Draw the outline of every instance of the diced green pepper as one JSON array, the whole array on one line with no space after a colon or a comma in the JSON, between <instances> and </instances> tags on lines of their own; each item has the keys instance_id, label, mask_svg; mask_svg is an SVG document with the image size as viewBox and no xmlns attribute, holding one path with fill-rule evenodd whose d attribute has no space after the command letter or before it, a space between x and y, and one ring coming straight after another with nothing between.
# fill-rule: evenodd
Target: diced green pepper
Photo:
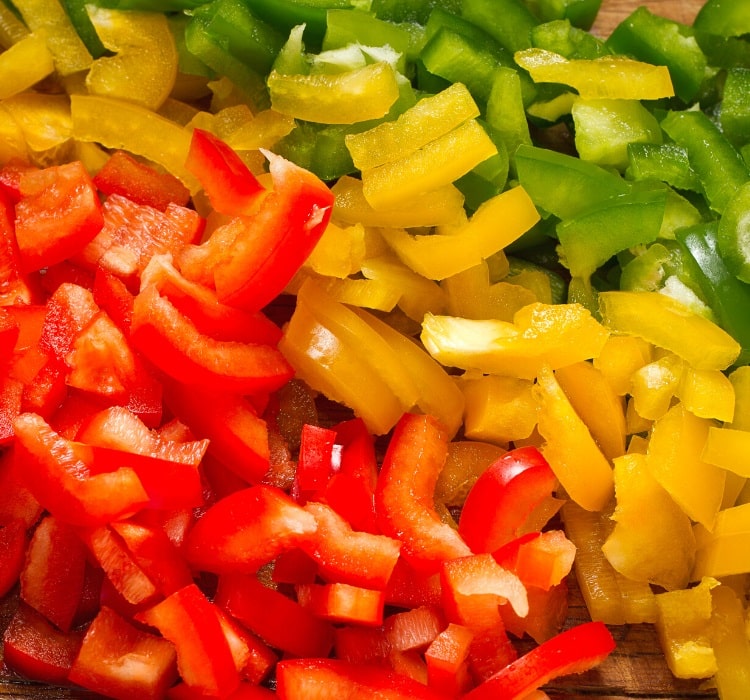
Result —
<instances>
[{"instance_id":1,"label":"diced green pepper","mask_svg":"<svg viewBox=\"0 0 750 700\"><path fill-rule=\"evenodd\" d=\"M568 19L560 19L542 23L531 30L532 47L548 50L564 56L569 59L593 59L610 54L611 52L604 42L588 32L572 25Z\"/></svg>"},{"instance_id":2,"label":"diced green pepper","mask_svg":"<svg viewBox=\"0 0 750 700\"><path fill-rule=\"evenodd\" d=\"M634 180L658 180L664 182L677 189L701 192L701 186L697 175L690 165L686 149L673 143L660 144L648 143L630 143L628 147L628 156L629 164L625 175Z\"/></svg>"},{"instance_id":3,"label":"diced green pepper","mask_svg":"<svg viewBox=\"0 0 750 700\"><path fill-rule=\"evenodd\" d=\"M461 13L463 17L489 33L499 44L512 53L530 47L531 43L530 31L540 22L521 0L463 0L461 9Z\"/></svg>"},{"instance_id":4,"label":"diced green pepper","mask_svg":"<svg viewBox=\"0 0 750 700\"><path fill-rule=\"evenodd\" d=\"M431 12L438 7L455 14L460 12L461 0L372 0L370 7L371 11L379 18L397 22L412 21L425 24Z\"/></svg>"},{"instance_id":5,"label":"diced green pepper","mask_svg":"<svg viewBox=\"0 0 750 700\"><path fill-rule=\"evenodd\" d=\"M730 270L741 280L745 282L750 282L750 180L738 189L728 203L718 225L718 243L720 252Z\"/></svg>"},{"instance_id":6,"label":"diced green pepper","mask_svg":"<svg viewBox=\"0 0 750 700\"><path fill-rule=\"evenodd\" d=\"M486 110L486 121L501 137L508 153L512 155L521 143L531 145L531 139L523 103L521 83L518 71L504 67L499 67L495 71Z\"/></svg>"},{"instance_id":7,"label":"diced green pepper","mask_svg":"<svg viewBox=\"0 0 750 700\"><path fill-rule=\"evenodd\" d=\"M720 120L723 132L728 139L737 147L750 143L750 68L735 67L727 72L720 112Z\"/></svg>"},{"instance_id":8,"label":"diced green pepper","mask_svg":"<svg viewBox=\"0 0 750 700\"><path fill-rule=\"evenodd\" d=\"M727 37L732 36L739 36L750 34L750 7L748 3L736 0L706 0L696 16L694 22L694 28L699 31Z\"/></svg>"},{"instance_id":9,"label":"diced green pepper","mask_svg":"<svg viewBox=\"0 0 750 700\"><path fill-rule=\"evenodd\" d=\"M585 30L590 29L595 20L603 0L528 0L528 3L543 22L558 20L567 20L575 27Z\"/></svg>"}]
</instances>

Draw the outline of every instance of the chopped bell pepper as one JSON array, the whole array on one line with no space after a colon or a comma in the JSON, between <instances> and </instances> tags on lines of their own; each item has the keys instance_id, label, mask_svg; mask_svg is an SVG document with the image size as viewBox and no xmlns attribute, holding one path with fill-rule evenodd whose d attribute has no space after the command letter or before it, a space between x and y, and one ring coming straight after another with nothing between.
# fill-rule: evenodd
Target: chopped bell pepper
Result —
<instances>
[{"instance_id":1,"label":"chopped bell pepper","mask_svg":"<svg viewBox=\"0 0 750 700\"><path fill-rule=\"evenodd\" d=\"M53 57L47 46L47 42L42 33L31 33L0 54L0 100L29 89L54 71Z\"/></svg>"}]
</instances>

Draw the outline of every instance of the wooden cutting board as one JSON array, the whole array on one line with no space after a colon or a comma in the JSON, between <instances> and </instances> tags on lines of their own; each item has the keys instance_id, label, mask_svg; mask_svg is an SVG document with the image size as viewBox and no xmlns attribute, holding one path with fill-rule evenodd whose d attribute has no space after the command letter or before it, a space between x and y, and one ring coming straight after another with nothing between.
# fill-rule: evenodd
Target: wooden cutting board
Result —
<instances>
[{"instance_id":1,"label":"wooden cutting board","mask_svg":"<svg viewBox=\"0 0 750 700\"><path fill-rule=\"evenodd\" d=\"M561 679L552 683L548 694L555 700L580 700L595 698L606 700L647 699L670 700L685 700L699 698L715 698L716 694L710 690L703 690L698 681L681 681L673 678L665 665L653 627L645 625L628 625L612 629L618 645L617 649L600 667L588 673ZM657 14L690 24L702 4L702 0L604 0L597 21L592 30L597 36L606 37L618 23L639 5L645 5ZM41 688L33 684L7 682L0 678L0 700L58 700L75 698L92 700L93 694L63 689ZM573 587L570 604L570 624L585 621L588 616L579 592ZM2 611L0 609L0 628L4 627Z\"/></svg>"}]
</instances>

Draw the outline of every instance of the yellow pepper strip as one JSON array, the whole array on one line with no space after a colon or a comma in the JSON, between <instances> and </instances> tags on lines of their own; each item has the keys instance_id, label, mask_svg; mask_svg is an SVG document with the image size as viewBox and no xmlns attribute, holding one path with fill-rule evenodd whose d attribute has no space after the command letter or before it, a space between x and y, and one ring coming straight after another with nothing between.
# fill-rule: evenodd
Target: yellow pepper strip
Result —
<instances>
[{"instance_id":1,"label":"yellow pepper strip","mask_svg":"<svg viewBox=\"0 0 750 700\"><path fill-rule=\"evenodd\" d=\"M715 579L706 578L693 588L656 594L658 614L656 627L667 663L673 674L678 678L707 678L715 674L717 667L711 639L712 589L719 584Z\"/></svg>"},{"instance_id":2,"label":"yellow pepper strip","mask_svg":"<svg viewBox=\"0 0 750 700\"><path fill-rule=\"evenodd\" d=\"M630 390L633 406L638 415L645 419L653 421L659 419L670 409L673 399L678 392L682 377L685 371L685 363L675 355L670 353L645 365L633 373Z\"/></svg>"},{"instance_id":3,"label":"yellow pepper strip","mask_svg":"<svg viewBox=\"0 0 750 700\"><path fill-rule=\"evenodd\" d=\"M288 293L296 294L306 280L311 279L324 290L332 299L344 304L387 312L394 309L401 295L400 290L392 286L377 280L327 277L319 275L309 270L301 269L290 282L286 289Z\"/></svg>"},{"instance_id":4,"label":"yellow pepper strip","mask_svg":"<svg viewBox=\"0 0 750 700\"><path fill-rule=\"evenodd\" d=\"M58 150L65 147L70 141L73 134L73 128L68 97L64 95L50 95L32 92L24 92L13 96L3 101L2 105L11 115L21 129L30 151L37 154L50 154L59 156Z\"/></svg>"},{"instance_id":5,"label":"yellow pepper strip","mask_svg":"<svg viewBox=\"0 0 750 700\"><path fill-rule=\"evenodd\" d=\"M538 431L545 441L542 447L543 453L568 496L586 510L597 511L602 510L614 496L614 482L612 468L564 393L549 366L543 366L538 374L534 392L539 404Z\"/></svg>"},{"instance_id":6,"label":"yellow pepper strip","mask_svg":"<svg viewBox=\"0 0 750 700\"><path fill-rule=\"evenodd\" d=\"M27 147L23 132L21 128L10 112L0 103L0 163L6 163L14 159L26 161L28 157Z\"/></svg>"},{"instance_id":7,"label":"yellow pepper strip","mask_svg":"<svg viewBox=\"0 0 750 700\"><path fill-rule=\"evenodd\" d=\"M29 34L29 30L16 16L5 3L0 3L0 46L4 49L8 49L14 44L19 42Z\"/></svg>"},{"instance_id":8,"label":"yellow pepper strip","mask_svg":"<svg viewBox=\"0 0 750 700\"><path fill-rule=\"evenodd\" d=\"M230 131L221 136L234 150L245 151L265 148L269 149L278 141L290 133L294 127L294 119L288 115L284 115L273 110L268 109L259 112L253 116L252 120L240 124Z\"/></svg>"},{"instance_id":9,"label":"yellow pepper strip","mask_svg":"<svg viewBox=\"0 0 750 700\"><path fill-rule=\"evenodd\" d=\"M646 433L650 431L654 421L639 415L635 407L635 402L632 397L627 400L626 411L626 430L628 435L634 436L640 433Z\"/></svg>"},{"instance_id":10,"label":"yellow pepper strip","mask_svg":"<svg viewBox=\"0 0 750 700\"><path fill-rule=\"evenodd\" d=\"M54 71L54 64L52 55L47 47L46 39L43 32L30 34L0 54L0 100L28 89Z\"/></svg>"},{"instance_id":11,"label":"yellow pepper strip","mask_svg":"<svg viewBox=\"0 0 750 700\"><path fill-rule=\"evenodd\" d=\"M674 590L688 586L695 558L696 545L690 520L652 476L646 463L646 456L641 454L630 454L614 459L614 474L617 503L612 518L615 522L615 527L603 545L603 553L615 569L628 578L657 585L667 590Z\"/></svg>"},{"instance_id":12,"label":"yellow pepper strip","mask_svg":"<svg viewBox=\"0 0 750 700\"><path fill-rule=\"evenodd\" d=\"M184 128L139 105L108 97L83 95L71 95L71 108L74 135L79 140L96 142L107 148L122 149L141 156L161 165L178 178L194 193L200 190L200 185L184 165L190 147L191 133Z\"/></svg>"},{"instance_id":13,"label":"yellow pepper strip","mask_svg":"<svg viewBox=\"0 0 750 700\"><path fill-rule=\"evenodd\" d=\"M331 189L335 196L334 217L340 222L348 224L361 223L366 226L387 227L425 227L455 223L465 218L464 197L456 187L451 184L437 190L419 196L408 202L386 209L375 210L364 197L362 181L356 178L345 176L340 178Z\"/></svg>"},{"instance_id":14,"label":"yellow pepper strip","mask_svg":"<svg viewBox=\"0 0 750 700\"><path fill-rule=\"evenodd\" d=\"M613 331L638 336L657 346L670 350L684 359L696 369L724 369L731 365L740 353L740 346L731 336L711 321L695 313L676 300L655 292L608 291L599 294L599 303L603 323Z\"/></svg>"},{"instance_id":15,"label":"yellow pepper strip","mask_svg":"<svg viewBox=\"0 0 750 700\"><path fill-rule=\"evenodd\" d=\"M700 525L695 525L695 538L698 546L695 563L691 577L694 581L707 576L722 577L750 572L750 503L740 505L724 509L717 515L714 528L712 532Z\"/></svg>"},{"instance_id":16,"label":"yellow pepper strip","mask_svg":"<svg viewBox=\"0 0 750 700\"><path fill-rule=\"evenodd\" d=\"M458 507L462 506L469 491L479 477L487 468L494 461L505 453L505 449L490 443L471 440L453 440L448 445L448 452L445 464L439 475L435 490L435 500L447 506Z\"/></svg>"},{"instance_id":17,"label":"yellow pepper strip","mask_svg":"<svg viewBox=\"0 0 750 700\"><path fill-rule=\"evenodd\" d=\"M14 0L14 4L19 11L27 27L33 32L39 32L43 30L46 36L49 49L53 56L56 69L60 75L66 76L88 69L93 62L93 58L78 35L64 8L58 0Z\"/></svg>"},{"instance_id":18,"label":"yellow pepper strip","mask_svg":"<svg viewBox=\"0 0 750 700\"><path fill-rule=\"evenodd\" d=\"M587 608L592 618L613 625L648 623L655 622L657 613L655 596L649 584L629 579L615 570L603 555L602 546L613 526L606 514L586 511L571 500L563 506L561 512L567 536L576 545L575 574Z\"/></svg>"},{"instance_id":19,"label":"yellow pepper strip","mask_svg":"<svg viewBox=\"0 0 750 700\"><path fill-rule=\"evenodd\" d=\"M360 224L345 227L341 227L330 221L324 232L304 265L319 274L337 278L344 278L360 271L366 252L364 227Z\"/></svg>"},{"instance_id":20,"label":"yellow pepper strip","mask_svg":"<svg viewBox=\"0 0 750 700\"><path fill-rule=\"evenodd\" d=\"M709 463L730 471L745 478L750 478L750 432L726 427L710 426L708 436L702 454L703 460Z\"/></svg>"},{"instance_id":21,"label":"yellow pepper strip","mask_svg":"<svg viewBox=\"0 0 750 700\"><path fill-rule=\"evenodd\" d=\"M86 86L91 94L128 100L154 110L158 109L171 92L177 75L178 61L176 45L166 17L163 13L110 9L89 6L88 12L96 31L104 46L116 55L104 56L94 61L86 78Z\"/></svg>"},{"instance_id":22,"label":"yellow pepper strip","mask_svg":"<svg viewBox=\"0 0 750 700\"><path fill-rule=\"evenodd\" d=\"M388 62L382 61L341 73L333 74L284 74L272 70L267 79L272 108L277 111L302 120L328 124L350 124L380 118L386 115L398 97L399 91L396 72Z\"/></svg>"},{"instance_id":23,"label":"yellow pepper strip","mask_svg":"<svg viewBox=\"0 0 750 700\"><path fill-rule=\"evenodd\" d=\"M423 147L397 160L362 172L363 192L370 205L377 210L407 204L411 199L424 193L436 190L453 182L470 171L479 164L497 153L497 148L479 123L472 118L448 133L430 142Z\"/></svg>"},{"instance_id":24,"label":"yellow pepper strip","mask_svg":"<svg viewBox=\"0 0 750 700\"><path fill-rule=\"evenodd\" d=\"M595 367L601 371L617 395L623 396L631 392L631 378L633 373L652 360L652 348L650 344L640 338L633 336L610 335L601 352L593 361Z\"/></svg>"},{"instance_id":25,"label":"yellow pepper strip","mask_svg":"<svg viewBox=\"0 0 750 700\"><path fill-rule=\"evenodd\" d=\"M745 365L736 369L729 374L729 379L734 389L735 399L735 409L731 427L741 430L750 430L750 365Z\"/></svg>"},{"instance_id":26,"label":"yellow pepper strip","mask_svg":"<svg viewBox=\"0 0 750 700\"><path fill-rule=\"evenodd\" d=\"M610 460L625 454L626 425L623 399L616 395L602 373L589 362L579 362L559 368L555 373L557 380L574 408L587 426L594 439L606 457Z\"/></svg>"},{"instance_id":27,"label":"yellow pepper strip","mask_svg":"<svg viewBox=\"0 0 750 700\"><path fill-rule=\"evenodd\" d=\"M724 422L732 422L735 406L734 388L725 374L718 370L697 370L688 366L683 373L677 391L677 396L689 411L700 417L711 418Z\"/></svg>"},{"instance_id":28,"label":"yellow pepper strip","mask_svg":"<svg viewBox=\"0 0 750 700\"><path fill-rule=\"evenodd\" d=\"M455 83L435 95L423 98L393 121L387 121L361 133L346 135L345 142L355 166L361 170L367 170L397 160L448 133L470 119L478 117L480 112L468 89L462 83Z\"/></svg>"},{"instance_id":29,"label":"yellow pepper strip","mask_svg":"<svg viewBox=\"0 0 750 700\"><path fill-rule=\"evenodd\" d=\"M428 314L424 319L421 339L428 351L442 364L465 369L476 369L485 373L533 379L544 365L549 365L552 369L594 357L599 353L608 336L607 330L596 321L584 307L575 304L553 305L534 303L517 312L512 323L496 320L477 320Z\"/></svg>"},{"instance_id":30,"label":"yellow pepper strip","mask_svg":"<svg viewBox=\"0 0 750 700\"><path fill-rule=\"evenodd\" d=\"M464 433L467 438L484 441L507 447L509 442L530 437L537 423L537 404L532 392L533 384L531 380L493 375L482 375L478 377L463 379L459 384L465 398Z\"/></svg>"},{"instance_id":31,"label":"yellow pepper strip","mask_svg":"<svg viewBox=\"0 0 750 700\"><path fill-rule=\"evenodd\" d=\"M726 700L741 700L750 696L750 642L745 630L745 616L742 602L735 592L728 586L718 586L712 590L713 609L712 616L712 641L717 667L714 679L720 697Z\"/></svg>"},{"instance_id":32,"label":"yellow pepper strip","mask_svg":"<svg viewBox=\"0 0 750 700\"><path fill-rule=\"evenodd\" d=\"M668 492L689 517L710 530L714 527L714 521L721 506L725 482L725 471L704 461L701 456L711 424L711 420L696 417L681 404L677 404L654 424L648 450L648 464L654 477Z\"/></svg>"},{"instance_id":33,"label":"yellow pepper strip","mask_svg":"<svg viewBox=\"0 0 750 700\"><path fill-rule=\"evenodd\" d=\"M538 211L522 186L517 186L484 202L467 223L451 234L429 234L413 236L405 231L397 229L383 229L383 236L401 260L416 272L429 279L440 280L470 269L516 240L533 226L540 218Z\"/></svg>"},{"instance_id":34,"label":"yellow pepper strip","mask_svg":"<svg viewBox=\"0 0 750 700\"><path fill-rule=\"evenodd\" d=\"M664 66L657 66L621 56L609 56L592 59L576 59L570 60L554 52L538 48L530 48L515 53L514 57L517 64L529 72L534 82L560 83L575 88L583 99L617 99L650 100L674 96L674 90L668 68Z\"/></svg>"}]
</instances>

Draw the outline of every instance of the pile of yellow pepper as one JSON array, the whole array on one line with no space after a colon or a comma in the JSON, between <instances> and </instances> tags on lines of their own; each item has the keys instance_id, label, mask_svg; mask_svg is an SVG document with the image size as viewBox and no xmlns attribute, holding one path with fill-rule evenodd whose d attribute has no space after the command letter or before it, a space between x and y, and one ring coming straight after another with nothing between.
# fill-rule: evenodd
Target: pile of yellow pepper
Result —
<instances>
[{"instance_id":1,"label":"pile of yellow pepper","mask_svg":"<svg viewBox=\"0 0 750 700\"><path fill-rule=\"evenodd\" d=\"M333 218L321 241L286 291L297 298L280 347L300 377L313 389L355 411L375 434L387 434L404 411L416 409L439 417L459 445L478 444L439 486L436 499L446 506L460 506L461 496L496 452L481 446L539 445L559 480L564 526L577 548L576 576L592 617L612 624L649 622L657 626L669 667L679 678L712 678L728 697L750 663L750 648L745 628L745 576L750 570L750 461L750 367L732 367L741 351L737 342L712 322L659 293L614 291L600 294L598 311L556 300L550 276L537 268L513 269L503 251L540 220L536 207L521 186L510 187L467 215L454 181L497 152L477 120L478 110L466 87L455 85L419 101L399 117L347 137L347 146L361 177L344 176L331 186L336 199ZM265 161L259 149L270 149L295 127L295 119L363 121L384 115L398 96L397 76L386 62L371 63L335 83L306 75L302 88L288 75L272 74L274 107L258 111L226 77L204 82L179 73L175 41L164 14L89 7L90 17L109 55L94 59L81 42L57 0L15 0L25 23L0 4L0 166L17 159L41 164L80 159L93 174L114 149L123 149L176 175L190 188L197 209L208 215L208 201L184 166L193 126L207 129L225 140L259 173ZM667 71L626 59L579 65L533 49L516 58L535 80L568 84L584 99L651 99L672 94Z\"/></svg>"}]
</instances>

